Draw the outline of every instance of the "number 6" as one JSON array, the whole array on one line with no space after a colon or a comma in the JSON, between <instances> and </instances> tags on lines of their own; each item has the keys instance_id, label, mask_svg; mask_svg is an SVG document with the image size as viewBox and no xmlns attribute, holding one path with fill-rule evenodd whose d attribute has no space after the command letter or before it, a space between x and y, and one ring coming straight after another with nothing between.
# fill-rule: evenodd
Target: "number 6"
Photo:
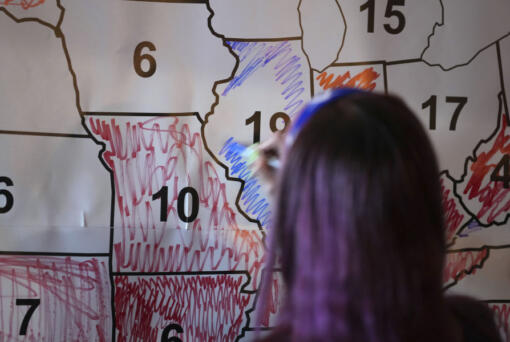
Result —
<instances>
[{"instance_id":1,"label":"number 6","mask_svg":"<svg viewBox=\"0 0 510 342\"><path fill-rule=\"evenodd\" d=\"M0 191L0 195L5 197L5 205L2 207L0 207L0 214L6 213L12 209L14 200L12 193L7 190L3 189L1 190ZM13 186L13 183L11 179L7 177L0 177L0 183L4 183L7 186Z\"/></svg>"},{"instance_id":2,"label":"number 6","mask_svg":"<svg viewBox=\"0 0 510 342\"><path fill-rule=\"evenodd\" d=\"M148 41L143 41L137 45L134 52L133 61L135 70L138 75L145 78L152 76L156 70L156 62L153 56L148 54L142 54L142 49L147 48L151 51L155 51L156 49L153 43ZM149 69L146 71L143 70L141 65L143 60L147 60L149 63Z\"/></svg>"}]
</instances>

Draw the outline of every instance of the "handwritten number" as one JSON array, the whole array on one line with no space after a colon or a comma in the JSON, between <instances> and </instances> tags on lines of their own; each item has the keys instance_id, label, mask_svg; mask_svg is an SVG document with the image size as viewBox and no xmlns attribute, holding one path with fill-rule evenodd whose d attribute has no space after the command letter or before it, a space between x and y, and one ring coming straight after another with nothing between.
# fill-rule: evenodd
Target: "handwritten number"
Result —
<instances>
[{"instance_id":1,"label":"handwritten number","mask_svg":"<svg viewBox=\"0 0 510 342\"><path fill-rule=\"evenodd\" d=\"M168 325L163 331L161 338L161 342L182 342L182 340L175 336L169 338L169 335L172 330L174 330L178 333L183 333L183 328L178 324L173 323L169 325Z\"/></svg>"},{"instance_id":2,"label":"handwritten number","mask_svg":"<svg viewBox=\"0 0 510 342\"><path fill-rule=\"evenodd\" d=\"M19 335L26 335L27 330L29 322L33 314L37 308L40 304L40 299L16 299L16 305L19 306L30 306L24 317L20 328Z\"/></svg>"},{"instance_id":3,"label":"handwritten number","mask_svg":"<svg viewBox=\"0 0 510 342\"><path fill-rule=\"evenodd\" d=\"M498 182L500 181L503 182L503 187L507 189L508 188L510 187L510 166L509 164L510 160L510 156L508 155L504 155L500 162L497 165L491 174L490 179L491 181ZM503 168L503 175L499 176L501 168L502 170Z\"/></svg>"},{"instance_id":4,"label":"handwritten number","mask_svg":"<svg viewBox=\"0 0 510 342\"><path fill-rule=\"evenodd\" d=\"M399 6L405 6L405 0L388 0L385 12L385 18L391 19L392 17L396 17L398 22L397 26L395 28L389 23L384 24L384 28L388 33L393 34L397 34L401 33L404 29L406 24L406 19L404 15L400 10L394 9L394 7ZM374 33L375 13L375 0L369 0L359 7L361 12L368 10L368 16L367 33Z\"/></svg>"},{"instance_id":5,"label":"handwritten number","mask_svg":"<svg viewBox=\"0 0 510 342\"><path fill-rule=\"evenodd\" d=\"M168 211L167 213L168 205L168 188L167 186L163 186L157 193L153 194L152 199L153 201L159 199L161 199L160 210L160 221L162 222L166 222L168 217Z\"/></svg>"},{"instance_id":6,"label":"handwritten number","mask_svg":"<svg viewBox=\"0 0 510 342\"><path fill-rule=\"evenodd\" d=\"M360 11L363 12L363 11L368 9L368 25L367 30L369 33L373 33L374 31L375 11L375 0L368 0L366 3L360 6Z\"/></svg>"},{"instance_id":7,"label":"handwritten number","mask_svg":"<svg viewBox=\"0 0 510 342\"><path fill-rule=\"evenodd\" d=\"M178 196L177 206L177 210L179 218L184 222L188 223L194 221L198 215L199 205L199 197L197 192L194 188L190 187L184 187L180 192ZM191 197L192 201L191 208L191 212L189 216L185 212L185 200L188 193Z\"/></svg>"},{"instance_id":8,"label":"handwritten number","mask_svg":"<svg viewBox=\"0 0 510 342\"><path fill-rule=\"evenodd\" d=\"M466 105L469 98L465 97L447 96L445 99L446 103L453 103L457 104L451 119L449 127L449 131L455 131L456 129L458 119L465 105ZM422 109L430 108L429 117L429 130L436 130L437 105L437 95L432 95L429 99L422 104Z\"/></svg>"},{"instance_id":9,"label":"handwritten number","mask_svg":"<svg viewBox=\"0 0 510 342\"><path fill-rule=\"evenodd\" d=\"M199 205L199 197L197 192L194 188L190 187L185 187L179 192L177 202L177 212L180 220L188 223L194 221L198 215ZM163 186L157 193L153 194L152 198L153 202L155 200L161 199L160 210L160 221L166 222L168 218L168 186ZM191 203L191 212L188 216L185 211L185 203L187 195L190 195L192 200Z\"/></svg>"},{"instance_id":10,"label":"handwritten number","mask_svg":"<svg viewBox=\"0 0 510 342\"><path fill-rule=\"evenodd\" d=\"M260 141L260 130L261 112L257 110L254 114L245 121L245 124L248 125L252 123L254 124L253 143L253 144L261 142Z\"/></svg>"},{"instance_id":11,"label":"handwritten number","mask_svg":"<svg viewBox=\"0 0 510 342\"><path fill-rule=\"evenodd\" d=\"M273 133L282 130L286 128L290 121L290 117L286 113L282 112L276 112L270 117L269 127ZM253 143L260 143L261 121L261 111L256 111L252 116L248 118L245 122L246 125L254 124L253 137ZM278 129L278 120L282 120L284 125L282 129Z\"/></svg>"},{"instance_id":12,"label":"handwritten number","mask_svg":"<svg viewBox=\"0 0 510 342\"><path fill-rule=\"evenodd\" d=\"M386 18L396 17L398 21L398 25L394 28L388 23L383 25L386 31L391 34L398 34L402 32L405 27L406 23L406 19L403 13L398 10L392 8L395 6L405 6L405 0L388 0L388 1L385 13Z\"/></svg>"},{"instance_id":13,"label":"handwritten number","mask_svg":"<svg viewBox=\"0 0 510 342\"><path fill-rule=\"evenodd\" d=\"M3 190L0 190L0 195L5 197L5 205L2 207L0 207L0 214L3 214L8 212L12 209L14 201L14 199L12 193L5 189L1 189ZM13 186L13 182L10 178L6 177L2 176L4 177L0 177L0 183L4 183L7 187L12 186Z\"/></svg>"},{"instance_id":14,"label":"handwritten number","mask_svg":"<svg viewBox=\"0 0 510 342\"><path fill-rule=\"evenodd\" d=\"M466 104L468 99L467 97L446 97L446 103L456 103L457 105L451 120L449 129L453 132L456 128L458 118L462 110Z\"/></svg>"},{"instance_id":15,"label":"handwritten number","mask_svg":"<svg viewBox=\"0 0 510 342\"><path fill-rule=\"evenodd\" d=\"M153 56L149 54L142 54L142 50L147 47L150 51L154 51L157 49L152 42L147 41L143 41L137 45L135 49L133 58L134 68L137 74L142 77L147 78L151 76L155 73L156 69L156 62ZM149 69L145 71L142 68L142 61L144 60L148 61L149 65Z\"/></svg>"}]
</instances>

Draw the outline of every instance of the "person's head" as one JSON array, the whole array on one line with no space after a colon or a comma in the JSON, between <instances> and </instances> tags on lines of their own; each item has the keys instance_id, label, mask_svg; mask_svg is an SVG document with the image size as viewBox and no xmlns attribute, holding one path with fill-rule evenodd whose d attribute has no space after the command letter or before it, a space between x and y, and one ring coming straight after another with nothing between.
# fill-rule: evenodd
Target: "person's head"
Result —
<instances>
[{"instance_id":1,"label":"person's head","mask_svg":"<svg viewBox=\"0 0 510 342\"><path fill-rule=\"evenodd\" d=\"M428 341L432 331L439 342L443 333L439 320L443 320L442 278L445 244L438 166L432 146L421 124L406 105L397 97L361 92L355 92L326 102L317 108L297 132L285 152L276 190L277 195L270 253L277 252L287 294L280 318L281 324L302 341L310 340L319 341Z\"/></svg>"}]
</instances>

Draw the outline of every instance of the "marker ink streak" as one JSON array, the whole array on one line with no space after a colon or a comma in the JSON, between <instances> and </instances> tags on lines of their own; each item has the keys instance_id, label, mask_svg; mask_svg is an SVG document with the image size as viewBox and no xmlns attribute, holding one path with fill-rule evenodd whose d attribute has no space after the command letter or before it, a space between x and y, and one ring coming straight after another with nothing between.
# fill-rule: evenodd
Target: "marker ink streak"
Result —
<instances>
[{"instance_id":1,"label":"marker ink streak","mask_svg":"<svg viewBox=\"0 0 510 342\"><path fill-rule=\"evenodd\" d=\"M94 257L88 259L65 256L44 256L10 255L0 257L0 335L0 340L5 341L17 341L21 339L29 341L40 340L42 336L47 341L107 341L111 335L112 323L110 304L110 288L107 261L100 261ZM29 321L27 332L25 336L19 336L20 327L28 309L29 305L16 305L16 299L37 299L41 301Z\"/></svg>"},{"instance_id":2,"label":"marker ink streak","mask_svg":"<svg viewBox=\"0 0 510 342\"><path fill-rule=\"evenodd\" d=\"M44 4L45 0L0 0L0 6L18 6L25 10Z\"/></svg>"},{"instance_id":3,"label":"marker ink streak","mask_svg":"<svg viewBox=\"0 0 510 342\"><path fill-rule=\"evenodd\" d=\"M445 284L462 280L467 274L475 274L477 269L481 268L484 261L487 259L489 251L486 247L478 251L471 251L451 252L447 253L446 264L443 273L443 280Z\"/></svg>"},{"instance_id":4,"label":"marker ink streak","mask_svg":"<svg viewBox=\"0 0 510 342\"><path fill-rule=\"evenodd\" d=\"M496 321L496 325L502 334L502 341L506 342L510 341L510 304L506 303L490 303L489 306L494 312Z\"/></svg>"},{"instance_id":5,"label":"marker ink streak","mask_svg":"<svg viewBox=\"0 0 510 342\"><path fill-rule=\"evenodd\" d=\"M241 144L237 143L231 136L225 143L219 153L220 156L224 156L229 167L229 172L230 176L239 178L245 181L245 185L241 197L241 205L247 214L254 217L261 222L261 226L266 229L270 224L271 216L270 205L267 199L262 196L261 191L261 186L256 178L249 169L246 161L241 155L244 148Z\"/></svg>"},{"instance_id":6,"label":"marker ink streak","mask_svg":"<svg viewBox=\"0 0 510 342\"><path fill-rule=\"evenodd\" d=\"M123 125L117 123L116 119L90 118L89 123L92 133L107 145L101 157L113 171L116 197L116 203L121 226L115 233L114 252L114 270L128 272L181 272L246 270L256 279L263 263L264 253L261 231L242 229L238 223L238 215L227 199L226 188L220 177L220 168L213 163L204 150L199 132L193 132L188 124L178 117L162 117L151 119L131 119ZM198 217L191 223L181 222L177 212L177 201L180 190L188 185L195 188L199 197ZM168 221L160 222L160 200L151 199L164 185L168 186Z\"/></svg>"},{"instance_id":7,"label":"marker ink streak","mask_svg":"<svg viewBox=\"0 0 510 342\"><path fill-rule=\"evenodd\" d=\"M274 72L274 81L284 87L280 94L286 102L284 109L291 117L301 109L305 102L304 94L305 90L304 86L305 82L303 72L300 71L302 66L301 58L294 53L291 45L288 41L276 43L256 42L227 42L239 56L240 64L238 72L222 92L222 96L226 96L234 89L240 86L259 70L267 66L272 65Z\"/></svg>"},{"instance_id":8,"label":"marker ink streak","mask_svg":"<svg viewBox=\"0 0 510 342\"><path fill-rule=\"evenodd\" d=\"M457 210L457 205L455 199L451 190L446 188L444 184L444 179L441 177L440 182L442 197L442 202L446 224L446 233L447 243L452 243L453 239L458 231L464 218L463 214Z\"/></svg>"},{"instance_id":9,"label":"marker ink streak","mask_svg":"<svg viewBox=\"0 0 510 342\"><path fill-rule=\"evenodd\" d=\"M491 181L491 174L504 155L510 153L510 132L507 132L507 123L505 115L500 115L500 130L492 140L483 145L484 150L478 153L476 160L469 167L467 177L468 181L463 193L471 200L475 199L480 205L476 213L476 217L481 221L489 224L505 216L510 209L510 188L504 188L504 182L498 181Z\"/></svg>"},{"instance_id":10,"label":"marker ink streak","mask_svg":"<svg viewBox=\"0 0 510 342\"><path fill-rule=\"evenodd\" d=\"M352 88L357 88L371 91L375 89L376 85L375 81L380 77L380 74L374 71L373 67L370 67L355 75L351 77L351 74L348 70L346 73L337 75L333 73L329 73L325 71L318 75L315 79L319 81L319 86L324 90L332 88L341 88L345 87Z\"/></svg>"},{"instance_id":11,"label":"marker ink streak","mask_svg":"<svg viewBox=\"0 0 510 342\"><path fill-rule=\"evenodd\" d=\"M182 341L233 341L238 335L245 318L245 311L250 303L250 295L240 292L241 284L246 281L246 277L239 275L179 275L175 276L159 276L137 277L121 276L115 277L115 306L117 311L116 324L119 342L139 340L150 341L159 341L158 336L170 322L179 324L183 329L183 333L178 335Z\"/></svg>"}]
</instances>

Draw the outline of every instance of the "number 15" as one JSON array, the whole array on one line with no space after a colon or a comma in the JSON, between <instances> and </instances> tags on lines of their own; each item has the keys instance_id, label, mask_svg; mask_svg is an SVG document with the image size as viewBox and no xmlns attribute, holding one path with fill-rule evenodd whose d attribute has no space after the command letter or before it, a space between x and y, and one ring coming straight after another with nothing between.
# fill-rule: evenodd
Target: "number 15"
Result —
<instances>
[{"instance_id":1,"label":"number 15","mask_svg":"<svg viewBox=\"0 0 510 342\"><path fill-rule=\"evenodd\" d=\"M384 28L388 33L393 34L397 34L401 33L404 29L406 24L406 19L404 15L401 11L393 8L396 6L405 6L405 0L388 0L385 12L385 18L389 18L396 17L398 22L396 28L392 27L389 23L384 24ZM369 0L359 7L361 12L368 10L368 25L367 30L370 34L374 32L375 13L375 0Z\"/></svg>"}]
</instances>

